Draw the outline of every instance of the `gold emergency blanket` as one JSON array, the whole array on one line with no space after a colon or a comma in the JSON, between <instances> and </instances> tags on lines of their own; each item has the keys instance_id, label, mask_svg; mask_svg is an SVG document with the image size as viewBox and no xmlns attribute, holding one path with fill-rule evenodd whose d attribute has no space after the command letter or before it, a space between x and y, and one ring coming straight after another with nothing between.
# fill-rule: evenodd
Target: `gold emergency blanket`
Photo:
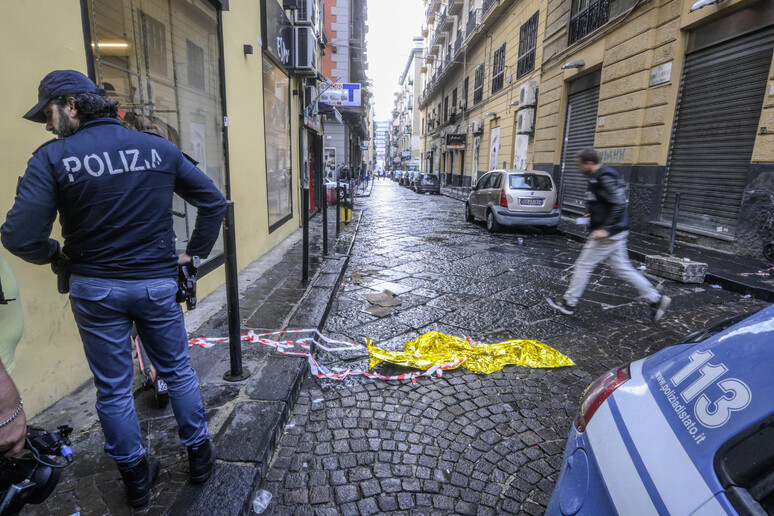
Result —
<instances>
[{"instance_id":1,"label":"gold emergency blanket","mask_svg":"<svg viewBox=\"0 0 774 516\"><path fill-rule=\"evenodd\" d=\"M501 369L508 364L536 368L562 367L575 365L571 359L540 341L516 339L493 344L483 344L434 331L422 335L410 342L405 342L403 352L391 352L375 346L371 340L366 339L370 358L370 369L383 362L426 370L434 366L440 366L444 369L456 368L460 365L474 372L487 374Z\"/></svg>"}]
</instances>

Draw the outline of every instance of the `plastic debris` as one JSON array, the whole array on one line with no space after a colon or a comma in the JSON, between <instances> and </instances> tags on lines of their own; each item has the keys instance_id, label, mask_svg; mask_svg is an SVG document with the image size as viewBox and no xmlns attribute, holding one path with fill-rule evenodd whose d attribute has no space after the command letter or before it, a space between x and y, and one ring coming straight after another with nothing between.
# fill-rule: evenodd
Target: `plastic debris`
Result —
<instances>
[{"instance_id":1,"label":"plastic debris","mask_svg":"<svg viewBox=\"0 0 774 516\"><path fill-rule=\"evenodd\" d=\"M748 299L752 297L750 294L748 294L741 297L744 299Z\"/></svg>"},{"instance_id":2,"label":"plastic debris","mask_svg":"<svg viewBox=\"0 0 774 516\"><path fill-rule=\"evenodd\" d=\"M710 287L716 289L721 289L723 288L719 285L715 284L711 284Z\"/></svg>"},{"instance_id":3,"label":"plastic debris","mask_svg":"<svg viewBox=\"0 0 774 516\"><path fill-rule=\"evenodd\" d=\"M637 269L641 271L645 271L646 270L646 266L644 265L642 265L637 268Z\"/></svg>"},{"instance_id":4,"label":"plastic debris","mask_svg":"<svg viewBox=\"0 0 774 516\"><path fill-rule=\"evenodd\" d=\"M520 245L523 245L524 241L523 238L518 238L517 240Z\"/></svg>"},{"instance_id":5,"label":"plastic debris","mask_svg":"<svg viewBox=\"0 0 774 516\"><path fill-rule=\"evenodd\" d=\"M386 362L426 370L438 365L456 362L470 371L487 374L501 369L507 365L517 365L536 368L562 367L575 365L571 359L540 341L516 339L493 344L484 344L468 338L466 339L437 332L430 332L404 344L404 352L390 352L375 346L372 341L366 339L370 357L369 367L372 368L381 363Z\"/></svg>"},{"instance_id":6,"label":"plastic debris","mask_svg":"<svg viewBox=\"0 0 774 516\"><path fill-rule=\"evenodd\" d=\"M688 263L692 261L688 258L683 258L682 261Z\"/></svg>"},{"instance_id":7,"label":"plastic debris","mask_svg":"<svg viewBox=\"0 0 774 516\"><path fill-rule=\"evenodd\" d=\"M758 272L746 273L737 273L737 275L742 276L769 276L773 274L774 274L774 267L770 267L770 268L757 271Z\"/></svg>"},{"instance_id":8,"label":"plastic debris","mask_svg":"<svg viewBox=\"0 0 774 516\"><path fill-rule=\"evenodd\" d=\"M253 511L257 514L261 514L265 511L269 504L272 498L272 494L268 491L264 490L258 490L253 500Z\"/></svg>"}]
</instances>

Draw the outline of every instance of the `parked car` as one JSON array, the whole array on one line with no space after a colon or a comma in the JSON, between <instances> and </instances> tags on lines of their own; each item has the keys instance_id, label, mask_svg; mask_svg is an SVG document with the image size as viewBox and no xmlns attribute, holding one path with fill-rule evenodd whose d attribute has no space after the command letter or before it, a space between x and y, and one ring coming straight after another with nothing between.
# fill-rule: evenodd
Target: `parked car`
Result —
<instances>
[{"instance_id":1,"label":"parked car","mask_svg":"<svg viewBox=\"0 0 774 516\"><path fill-rule=\"evenodd\" d=\"M545 514L584 516L666 514L680 515L739 514L749 515L774 514L774 383L770 379L774 365L774 305L751 316L731 319L689 337L646 358L613 369L598 379L587 389L569 434L559 478Z\"/></svg>"},{"instance_id":2,"label":"parked car","mask_svg":"<svg viewBox=\"0 0 774 516\"><path fill-rule=\"evenodd\" d=\"M440 194L440 182L437 174L429 173L421 173L414 185L414 190L418 193L429 193Z\"/></svg>"},{"instance_id":3,"label":"parked car","mask_svg":"<svg viewBox=\"0 0 774 516\"><path fill-rule=\"evenodd\" d=\"M504 226L518 226L522 225L539 226L549 231L557 229L560 219L560 211L558 205L558 191L550 174L542 171L504 170L500 169L488 172L473 185L465 206L466 221L472 222L477 219L484 220L489 231L494 233Z\"/></svg>"}]
</instances>

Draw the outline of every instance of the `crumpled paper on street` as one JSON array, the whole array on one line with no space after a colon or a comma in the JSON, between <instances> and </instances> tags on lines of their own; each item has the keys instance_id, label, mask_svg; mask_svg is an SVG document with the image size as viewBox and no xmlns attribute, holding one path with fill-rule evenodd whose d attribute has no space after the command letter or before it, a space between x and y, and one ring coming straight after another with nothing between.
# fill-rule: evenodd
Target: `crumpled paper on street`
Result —
<instances>
[{"instance_id":1,"label":"crumpled paper on street","mask_svg":"<svg viewBox=\"0 0 774 516\"><path fill-rule=\"evenodd\" d=\"M398 351L394 352L378 348L371 340L366 339L370 358L369 367L373 368L383 362L426 370L434 366L462 360L459 365L477 373L487 374L501 369L507 365L517 365L534 368L550 368L576 365L570 358L541 342L534 340L515 339L493 344L485 344L463 338L453 336L434 331L424 334L410 342L405 343L403 352Z\"/></svg>"}]
</instances>

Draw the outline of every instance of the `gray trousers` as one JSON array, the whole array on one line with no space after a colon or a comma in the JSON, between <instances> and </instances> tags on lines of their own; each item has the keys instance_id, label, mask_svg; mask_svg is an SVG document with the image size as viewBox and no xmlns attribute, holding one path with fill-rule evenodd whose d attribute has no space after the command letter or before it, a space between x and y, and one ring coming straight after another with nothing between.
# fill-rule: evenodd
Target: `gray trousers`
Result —
<instances>
[{"instance_id":1,"label":"gray trousers","mask_svg":"<svg viewBox=\"0 0 774 516\"><path fill-rule=\"evenodd\" d=\"M634 269L629 259L626 245L629 232L625 231L607 238L596 240L588 238L580 255L574 265L574 271L564 298L568 305L575 306L585 289L591 274L600 262L606 261L617 277L630 283L637 289L641 297L652 303L659 301L661 295L644 276Z\"/></svg>"}]
</instances>

